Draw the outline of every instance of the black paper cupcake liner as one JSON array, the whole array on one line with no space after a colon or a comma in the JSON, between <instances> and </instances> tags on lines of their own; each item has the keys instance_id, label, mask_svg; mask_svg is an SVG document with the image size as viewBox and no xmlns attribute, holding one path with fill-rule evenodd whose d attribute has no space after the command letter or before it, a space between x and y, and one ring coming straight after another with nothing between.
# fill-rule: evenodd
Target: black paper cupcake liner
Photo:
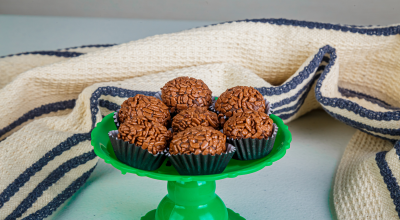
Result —
<instances>
[{"instance_id":1,"label":"black paper cupcake liner","mask_svg":"<svg viewBox=\"0 0 400 220\"><path fill-rule=\"evenodd\" d=\"M218 113L215 109L215 104L218 98L217 96L212 96L212 102L210 106L209 105L209 110L218 114Z\"/></svg>"},{"instance_id":2,"label":"black paper cupcake liner","mask_svg":"<svg viewBox=\"0 0 400 220\"><path fill-rule=\"evenodd\" d=\"M250 138L242 139L237 139L227 138L227 143L231 144L236 147L236 152L234 156L233 155L233 159L242 160L253 160L262 158L266 156L272 151L276 137L278 129L277 125L273 123L273 131L272 136L267 139L254 139Z\"/></svg>"},{"instance_id":3,"label":"black paper cupcake liner","mask_svg":"<svg viewBox=\"0 0 400 220\"><path fill-rule=\"evenodd\" d=\"M134 144L131 144L120 139L118 139L118 130L113 130L108 133L112 145L117 159L123 163L135 168L143 170L152 171L158 169L162 164L166 158L167 151L158 153L154 155L143 149L141 147Z\"/></svg>"},{"instance_id":4,"label":"black paper cupcake liner","mask_svg":"<svg viewBox=\"0 0 400 220\"><path fill-rule=\"evenodd\" d=\"M155 97L160 100L162 101L161 94L162 94L161 91L159 91L155 93L154 97Z\"/></svg>"},{"instance_id":5,"label":"black paper cupcake liner","mask_svg":"<svg viewBox=\"0 0 400 220\"><path fill-rule=\"evenodd\" d=\"M218 174L223 172L237 149L233 146L227 143L227 151L226 153L211 155L203 155L201 154L197 155L191 154L187 154L167 155L170 161L180 175L203 175Z\"/></svg>"},{"instance_id":6,"label":"black paper cupcake liner","mask_svg":"<svg viewBox=\"0 0 400 220\"><path fill-rule=\"evenodd\" d=\"M117 128L118 130L120 125L119 121L119 117L118 116L120 108L119 110L118 108L118 110L114 112L113 119L115 124Z\"/></svg>"}]
</instances>

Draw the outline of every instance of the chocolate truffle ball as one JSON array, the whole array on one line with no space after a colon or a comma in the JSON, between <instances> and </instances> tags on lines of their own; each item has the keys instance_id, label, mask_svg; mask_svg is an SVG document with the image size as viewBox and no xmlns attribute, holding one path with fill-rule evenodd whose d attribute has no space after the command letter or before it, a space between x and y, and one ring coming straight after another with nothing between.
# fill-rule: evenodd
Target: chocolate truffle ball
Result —
<instances>
[{"instance_id":1,"label":"chocolate truffle ball","mask_svg":"<svg viewBox=\"0 0 400 220\"><path fill-rule=\"evenodd\" d=\"M170 152L172 155L181 154L190 154L192 153L196 155L200 154L205 155L209 154L212 155L224 153L226 152L226 145L225 147L226 140L226 136L219 131L215 130L210 127L199 126L195 127L189 128L174 135L173 139L170 144Z\"/></svg>"},{"instance_id":2,"label":"chocolate truffle ball","mask_svg":"<svg viewBox=\"0 0 400 220\"><path fill-rule=\"evenodd\" d=\"M183 110L177 115L173 118L172 124L172 128L174 132L179 132L184 130L188 128L199 126L209 126L215 128L213 129L218 129L219 125L217 114L213 112L209 111L205 108L193 107L190 108L185 110Z\"/></svg>"},{"instance_id":3,"label":"chocolate truffle ball","mask_svg":"<svg viewBox=\"0 0 400 220\"><path fill-rule=\"evenodd\" d=\"M233 114L238 112L242 112L246 110L252 110L261 112L265 112L265 101L261 93L252 87L242 86L237 86L227 90L223 93L219 97L215 104L215 110L220 114L217 116L221 117L224 116L229 117L233 116ZM223 121L220 122L223 123Z\"/></svg>"},{"instance_id":4,"label":"chocolate truffle ball","mask_svg":"<svg viewBox=\"0 0 400 220\"><path fill-rule=\"evenodd\" d=\"M139 93L137 96L131 97L124 101L118 114L118 119L121 125L126 120L138 116L142 116L147 118L148 120L155 121L165 126L166 126L168 122L171 118L168 107L160 100L156 98L151 96L146 96Z\"/></svg>"},{"instance_id":5,"label":"chocolate truffle ball","mask_svg":"<svg viewBox=\"0 0 400 220\"><path fill-rule=\"evenodd\" d=\"M273 129L273 121L268 115L263 112L252 111L247 109L245 112L240 112L235 114L225 122L223 130L224 134L230 138L237 139L244 139L248 138L257 139L261 139L265 138L266 139L272 135Z\"/></svg>"},{"instance_id":6,"label":"chocolate truffle ball","mask_svg":"<svg viewBox=\"0 0 400 220\"><path fill-rule=\"evenodd\" d=\"M162 89L161 87L161 97L163 102L170 108L171 112L179 112L190 107L209 107L212 102L211 91L208 87L202 80L193 78L185 77L178 77L166 83Z\"/></svg>"},{"instance_id":7,"label":"chocolate truffle ball","mask_svg":"<svg viewBox=\"0 0 400 220\"><path fill-rule=\"evenodd\" d=\"M166 127L155 121L151 121L144 117L139 116L127 119L124 123L121 124L118 130L118 138L130 143L140 146L145 150L147 149L150 153L155 154L162 151L166 148L168 141L172 139L172 133Z\"/></svg>"}]
</instances>

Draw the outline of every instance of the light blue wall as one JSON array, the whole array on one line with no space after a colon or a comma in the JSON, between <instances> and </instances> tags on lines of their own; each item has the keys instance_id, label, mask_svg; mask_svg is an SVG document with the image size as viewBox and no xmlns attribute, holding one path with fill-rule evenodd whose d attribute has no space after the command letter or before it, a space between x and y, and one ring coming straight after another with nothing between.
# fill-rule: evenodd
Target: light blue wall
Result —
<instances>
[{"instance_id":1,"label":"light blue wall","mask_svg":"<svg viewBox=\"0 0 400 220\"><path fill-rule=\"evenodd\" d=\"M400 23L400 0L0 0L0 14L37 15L66 16L89 17L128 18L161 19L198 20L206 20L219 21L234 20L248 18L289 18L301 20L317 21L333 23L352 24L366 25L367 24L379 24L383 25L387 24Z\"/></svg>"}]
</instances>

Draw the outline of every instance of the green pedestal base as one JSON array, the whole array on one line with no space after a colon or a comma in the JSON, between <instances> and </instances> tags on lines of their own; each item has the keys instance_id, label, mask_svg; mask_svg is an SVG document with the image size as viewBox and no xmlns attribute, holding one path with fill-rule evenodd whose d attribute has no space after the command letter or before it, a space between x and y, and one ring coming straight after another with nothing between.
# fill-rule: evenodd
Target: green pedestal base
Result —
<instances>
[{"instance_id":1,"label":"green pedestal base","mask_svg":"<svg viewBox=\"0 0 400 220\"><path fill-rule=\"evenodd\" d=\"M229 220L244 220L246 219L242 217L238 214L231 210L232 209L227 208ZM143 220L155 220L156 210L155 208L154 210L153 210L149 212L144 216L140 219Z\"/></svg>"},{"instance_id":2,"label":"green pedestal base","mask_svg":"<svg viewBox=\"0 0 400 220\"><path fill-rule=\"evenodd\" d=\"M231 210L226 208L225 204L215 193L216 185L215 181L195 181L189 182L169 181L167 186L168 190L168 194L163 199L156 210L151 211L144 216L141 220L245 220L240 215L235 213Z\"/></svg>"}]
</instances>

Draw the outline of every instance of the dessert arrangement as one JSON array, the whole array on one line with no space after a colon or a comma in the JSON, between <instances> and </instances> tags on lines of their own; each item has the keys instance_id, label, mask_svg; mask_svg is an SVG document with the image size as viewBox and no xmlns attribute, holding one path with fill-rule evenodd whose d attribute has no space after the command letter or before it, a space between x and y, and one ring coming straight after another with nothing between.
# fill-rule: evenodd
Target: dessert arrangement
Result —
<instances>
[{"instance_id":1,"label":"dessert arrangement","mask_svg":"<svg viewBox=\"0 0 400 220\"><path fill-rule=\"evenodd\" d=\"M254 160L267 156L272 150L278 130L277 126L269 116L269 102L265 100L261 93L252 87L238 86L228 89L218 97L212 97L212 92L202 80L188 77L178 77L166 83L154 97L139 94L124 101L119 110L114 113L114 121L118 129L109 132L109 137L116 156L120 161L135 168L149 171L158 169L167 158L180 175L206 175L222 173L231 159L242 160Z\"/></svg>"}]
</instances>

